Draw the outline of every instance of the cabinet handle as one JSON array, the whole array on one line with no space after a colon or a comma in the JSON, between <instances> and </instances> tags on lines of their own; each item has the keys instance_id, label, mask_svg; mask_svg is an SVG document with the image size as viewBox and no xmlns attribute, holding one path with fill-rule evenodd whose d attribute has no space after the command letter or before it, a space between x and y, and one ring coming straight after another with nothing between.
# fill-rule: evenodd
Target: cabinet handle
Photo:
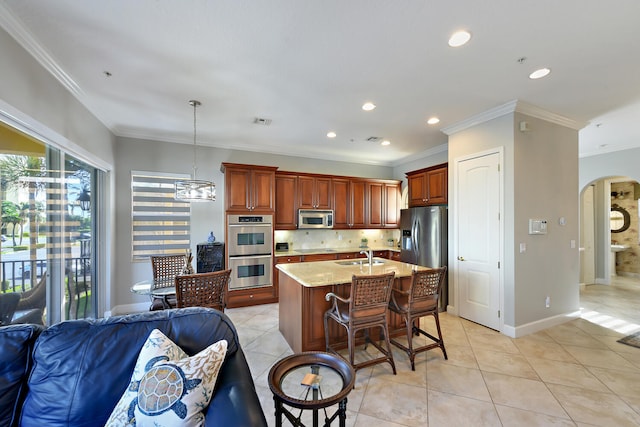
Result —
<instances>
[{"instance_id":1,"label":"cabinet handle","mask_svg":"<svg viewBox=\"0 0 640 427\"><path fill-rule=\"evenodd\" d=\"M460 256L458 256L458 260L461 261L465 261L464 257Z\"/></svg>"}]
</instances>

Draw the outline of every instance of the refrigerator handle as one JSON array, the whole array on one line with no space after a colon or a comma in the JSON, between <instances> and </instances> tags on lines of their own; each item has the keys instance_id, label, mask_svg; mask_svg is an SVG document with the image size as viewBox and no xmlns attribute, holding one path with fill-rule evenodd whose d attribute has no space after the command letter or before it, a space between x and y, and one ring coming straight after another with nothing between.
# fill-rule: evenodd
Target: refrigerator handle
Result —
<instances>
[{"instance_id":1,"label":"refrigerator handle","mask_svg":"<svg viewBox=\"0 0 640 427\"><path fill-rule=\"evenodd\" d=\"M414 251L415 255L416 253L416 258L418 255L420 250L419 245L419 238L418 238L420 231L420 225L418 220L414 219L413 229L412 236Z\"/></svg>"}]
</instances>

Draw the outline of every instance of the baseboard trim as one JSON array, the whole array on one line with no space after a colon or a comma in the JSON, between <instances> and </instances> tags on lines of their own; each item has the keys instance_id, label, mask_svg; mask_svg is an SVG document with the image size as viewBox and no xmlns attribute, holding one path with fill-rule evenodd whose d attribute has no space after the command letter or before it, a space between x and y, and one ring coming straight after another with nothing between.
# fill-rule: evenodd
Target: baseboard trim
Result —
<instances>
[{"instance_id":1,"label":"baseboard trim","mask_svg":"<svg viewBox=\"0 0 640 427\"><path fill-rule=\"evenodd\" d=\"M135 304L131 304L119 305L114 307L109 311L105 311L105 317L130 314L144 312L149 310L149 303L137 303Z\"/></svg>"},{"instance_id":2,"label":"baseboard trim","mask_svg":"<svg viewBox=\"0 0 640 427\"><path fill-rule=\"evenodd\" d=\"M577 311L565 313L542 319L523 325L515 327L506 325L503 326L503 334L504 334L512 338L516 338L531 334L551 327L559 325L566 322L580 317L582 311L578 310Z\"/></svg>"}]
</instances>

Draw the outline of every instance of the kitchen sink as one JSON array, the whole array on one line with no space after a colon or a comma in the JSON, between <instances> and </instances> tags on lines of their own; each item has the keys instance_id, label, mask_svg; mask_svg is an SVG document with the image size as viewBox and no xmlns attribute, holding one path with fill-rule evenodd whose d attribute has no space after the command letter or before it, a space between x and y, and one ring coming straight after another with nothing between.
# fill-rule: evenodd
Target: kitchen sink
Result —
<instances>
[{"instance_id":1,"label":"kitchen sink","mask_svg":"<svg viewBox=\"0 0 640 427\"><path fill-rule=\"evenodd\" d=\"M351 266L356 265L369 266L369 263L365 261L367 260L364 258L356 260L339 261L335 262L339 265ZM384 264L384 261L378 260L379 259L374 259L372 265L380 265Z\"/></svg>"}]
</instances>

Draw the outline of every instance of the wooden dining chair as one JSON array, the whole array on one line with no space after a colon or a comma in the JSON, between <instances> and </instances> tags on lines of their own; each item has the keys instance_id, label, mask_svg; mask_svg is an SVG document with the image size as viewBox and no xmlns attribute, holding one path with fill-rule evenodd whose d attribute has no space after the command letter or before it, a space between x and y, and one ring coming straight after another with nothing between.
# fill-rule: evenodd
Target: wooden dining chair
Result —
<instances>
[{"instance_id":1,"label":"wooden dining chair","mask_svg":"<svg viewBox=\"0 0 640 427\"><path fill-rule=\"evenodd\" d=\"M415 370L415 357L417 353L440 347L446 360L447 356L439 322L438 311L438 302L445 278L447 266L420 271L413 271L409 289L405 290L393 289L388 309L402 317L406 325L407 341L407 347L395 340L391 339L391 343L405 351L409 357L412 370ZM419 318L430 315L434 317L438 336L436 337L420 328L419 323ZM414 349L413 342L413 336L425 335L431 341L427 344Z\"/></svg>"},{"instance_id":2,"label":"wooden dining chair","mask_svg":"<svg viewBox=\"0 0 640 427\"><path fill-rule=\"evenodd\" d=\"M162 288L173 287L175 284L174 280L176 276L180 275L185 264L185 255L165 255L161 256L150 256L153 276L152 290L152 295L154 290ZM169 296L157 297L153 296L150 310L159 310L169 308L174 308L176 305L175 296Z\"/></svg>"},{"instance_id":3,"label":"wooden dining chair","mask_svg":"<svg viewBox=\"0 0 640 427\"><path fill-rule=\"evenodd\" d=\"M177 308L190 307L205 307L214 308L223 311L226 307L226 294L231 273L231 269L227 269L213 272L176 276L175 281Z\"/></svg>"},{"instance_id":4,"label":"wooden dining chair","mask_svg":"<svg viewBox=\"0 0 640 427\"><path fill-rule=\"evenodd\" d=\"M348 340L349 362L356 370L375 364L389 362L395 375L396 369L390 345L388 329L388 306L395 276L395 272L383 274L377 275L352 276L351 293L349 298L345 299L333 293L327 293L325 297L327 301L333 300L332 307L324 313L324 321L326 351L338 354L330 345L329 338L328 319L333 320L346 329ZM365 331L365 349L368 342L374 345L384 356L358 363L354 363L356 335L359 330ZM380 328L382 338L385 342L385 349L377 342L370 339L369 332L370 328Z\"/></svg>"}]
</instances>

